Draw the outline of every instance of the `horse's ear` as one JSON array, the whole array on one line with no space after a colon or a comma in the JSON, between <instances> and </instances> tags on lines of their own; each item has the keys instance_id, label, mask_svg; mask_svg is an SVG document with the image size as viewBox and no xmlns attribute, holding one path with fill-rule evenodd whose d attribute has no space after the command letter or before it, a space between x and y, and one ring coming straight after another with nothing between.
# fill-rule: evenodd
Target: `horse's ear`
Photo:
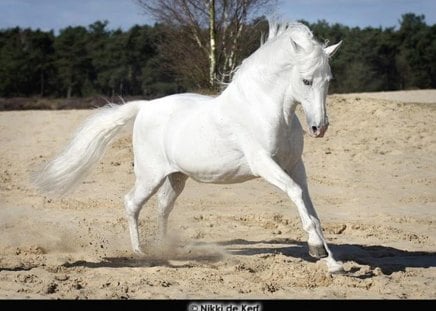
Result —
<instances>
[{"instance_id":1,"label":"horse's ear","mask_svg":"<svg viewBox=\"0 0 436 311\"><path fill-rule=\"evenodd\" d=\"M334 45L329 46L325 48L324 47L324 52L330 57L332 57L337 51L341 45L342 43L342 39L340 42Z\"/></svg>"},{"instance_id":2,"label":"horse's ear","mask_svg":"<svg viewBox=\"0 0 436 311\"><path fill-rule=\"evenodd\" d=\"M299 53L299 52L303 51L303 47L302 47L298 44L291 38L290 41L292 49L295 53Z\"/></svg>"}]
</instances>

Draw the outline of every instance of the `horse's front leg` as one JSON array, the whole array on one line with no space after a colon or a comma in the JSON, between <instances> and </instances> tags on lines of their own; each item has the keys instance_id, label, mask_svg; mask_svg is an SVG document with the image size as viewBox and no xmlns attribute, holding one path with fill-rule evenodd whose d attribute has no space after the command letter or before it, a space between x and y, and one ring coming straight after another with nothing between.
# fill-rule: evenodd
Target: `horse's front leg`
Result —
<instances>
[{"instance_id":1,"label":"horse's front leg","mask_svg":"<svg viewBox=\"0 0 436 311\"><path fill-rule=\"evenodd\" d=\"M299 211L302 222L304 228L307 232L309 236L308 243L309 249L309 253L312 257L319 258L327 257L329 255L328 251L328 247L325 242L322 231L320 221L312 202L309 193L307 182L307 178L304 165L301 159L295 166L290 169L286 170L292 179L301 187L302 191L302 196L305 208L305 210ZM304 221L307 217L311 218L312 222L308 223ZM305 212L309 215L306 217L302 216Z\"/></svg>"},{"instance_id":2,"label":"horse's front leg","mask_svg":"<svg viewBox=\"0 0 436 311\"><path fill-rule=\"evenodd\" d=\"M323 234L319 218L314 207L310 197L307 182L307 178L303 161L301 160L290 170L288 172L291 178L299 185L302 190L302 197L305 209L299 209L300 216L305 230L309 236L308 243L309 249L309 253L312 257L319 258L327 257L327 261L331 261L332 266L339 263L333 260L333 255L327 244ZM304 221L309 217L312 221L310 222ZM307 216L303 215L307 214Z\"/></svg>"},{"instance_id":3,"label":"horse's front leg","mask_svg":"<svg viewBox=\"0 0 436 311\"><path fill-rule=\"evenodd\" d=\"M334 259L333 255L328 246L322 233L320 222L317 216L309 196L304 166L301 160L293 170L289 176L267 153L258 152L252 163L252 168L254 173L262 177L267 181L285 192L296 205L302 222L303 228L308 234L309 238L308 242L309 246L310 254L316 257L326 257L326 262L330 272L335 273L343 271L342 264Z\"/></svg>"}]
</instances>

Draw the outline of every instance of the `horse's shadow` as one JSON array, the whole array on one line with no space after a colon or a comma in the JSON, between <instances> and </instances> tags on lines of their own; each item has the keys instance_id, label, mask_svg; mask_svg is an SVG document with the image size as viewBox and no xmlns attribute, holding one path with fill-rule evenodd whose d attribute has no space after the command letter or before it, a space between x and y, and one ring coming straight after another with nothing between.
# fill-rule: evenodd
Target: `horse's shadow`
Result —
<instances>
[{"instance_id":1,"label":"horse's shadow","mask_svg":"<svg viewBox=\"0 0 436 311\"><path fill-rule=\"evenodd\" d=\"M379 267L384 274L389 275L398 271L405 271L406 268L423 268L436 267L436 252L414 251L409 251L387 246L375 245L345 244L335 244L329 243L330 248L335 255L336 259L343 261L353 261L359 264L368 265L373 269ZM220 261L223 257L222 250L215 253L201 254L201 252L179 254L172 257L160 258L154 256L132 257L106 257L98 262L91 262L82 260L64 264L65 267L77 267L100 268L105 267L112 268L164 266L178 268L188 268L196 266L192 261L209 263ZM299 258L305 261L314 262L317 260L308 255L308 248L306 242L298 241L287 239L277 239L265 241L253 241L241 239L235 239L209 244L224 247L226 253L234 255L247 256L252 256L262 254L275 254L279 253L289 257ZM170 263L171 260L186 261L188 263L178 264ZM208 243L197 243L197 245L208 245Z\"/></svg>"},{"instance_id":2,"label":"horse's shadow","mask_svg":"<svg viewBox=\"0 0 436 311\"><path fill-rule=\"evenodd\" d=\"M150 267L163 266L177 268L190 268L195 266L194 262L206 263L219 262L224 256L224 252L219 249L214 250L213 247L209 247L209 244L200 242L192 245L175 247L170 253L164 251L160 254L155 251L148 254L130 256L110 257L104 257L99 261L96 262L92 261L79 260L77 261L64 263L62 266L67 267L108 268L142 267ZM173 262L177 260L177 264Z\"/></svg>"},{"instance_id":3,"label":"horse's shadow","mask_svg":"<svg viewBox=\"0 0 436 311\"><path fill-rule=\"evenodd\" d=\"M377 245L343 244L335 244L329 243L329 247L334 254L337 260L345 261L353 261L359 264L368 265L373 269L379 267L383 273L388 275L398 271L405 271L406 268L423 268L436 267L436 252L416 251L409 251L387 246ZM283 246L283 241L279 239L268 241L251 241L238 239L219 243L226 246L229 253L237 255L245 255L249 256L253 255L262 254L280 253L286 256L304 259L302 260L313 262L317 260L308 255L308 248L306 242L285 239L290 245ZM264 244L279 244L282 246L276 247L258 247Z\"/></svg>"}]
</instances>

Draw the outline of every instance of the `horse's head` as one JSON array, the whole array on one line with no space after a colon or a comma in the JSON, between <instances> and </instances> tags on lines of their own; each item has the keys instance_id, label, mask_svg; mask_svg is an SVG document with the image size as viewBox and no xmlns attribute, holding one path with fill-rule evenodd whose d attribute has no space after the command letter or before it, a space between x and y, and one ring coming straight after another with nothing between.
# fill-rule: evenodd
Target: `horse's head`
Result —
<instances>
[{"instance_id":1,"label":"horse's head","mask_svg":"<svg viewBox=\"0 0 436 311\"><path fill-rule=\"evenodd\" d=\"M306 28L297 28L297 31L291 33L290 43L293 59L293 65L291 71L291 75L290 94L294 100L301 103L305 114L308 127L309 134L314 137L323 137L329 125L326 107L326 100L329 82L332 76L329 64L329 59L338 49L342 42L326 47L322 47L318 42L313 39L310 31Z\"/></svg>"}]
</instances>

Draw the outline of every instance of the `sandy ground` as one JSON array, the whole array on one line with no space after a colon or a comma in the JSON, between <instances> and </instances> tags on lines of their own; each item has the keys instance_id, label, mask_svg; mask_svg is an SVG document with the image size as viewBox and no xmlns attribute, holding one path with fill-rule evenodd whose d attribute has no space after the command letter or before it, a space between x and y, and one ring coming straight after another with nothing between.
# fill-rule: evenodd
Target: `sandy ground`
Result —
<instances>
[{"instance_id":1,"label":"sandy ground","mask_svg":"<svg viewBox=\"0 0 436 311\"><path fill-rule=\"evenodd\" d=\"M325 234L338 258L345 262L346 274L330 276L324 263L310 258L307 253L306 236L301 227L296 209L283 193L260 179L236 185L207 185L189 181L169 220L170 236L166 245L156 246L156 203L154 197L143 210L140 219L140 233L147 255L143 257L133 256L121 199L133 184L132 159L129 128L110 147L103 159L74 193L64 199L54 199L37 193L28 181L32 171L50 158L64 146L75 129L91 111L31 111L0 112L0 298L141 298L266 299L359 298L436 298L436 91L431 91L393 93L333 95L328 98L331 125L324 139L305 138L306 144L304 155L312 197L322 222Z\"/></svg>"}]
</instances>

